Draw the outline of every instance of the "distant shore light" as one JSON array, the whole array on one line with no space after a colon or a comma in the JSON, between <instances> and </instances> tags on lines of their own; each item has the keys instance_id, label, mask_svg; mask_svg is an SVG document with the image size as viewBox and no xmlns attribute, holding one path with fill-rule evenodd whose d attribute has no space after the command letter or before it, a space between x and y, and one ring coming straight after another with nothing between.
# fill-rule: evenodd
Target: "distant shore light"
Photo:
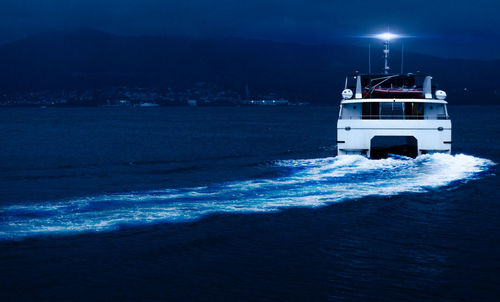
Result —
<instances>
[{"instance_id":1,"label":"distant shore light","mask_svg":"<svg viewBox=\"0 0 500 302\"><path fill-rule=\"evenodd\" d=\"M392 33L386 32L388 33L384 33L376 35L375 37L380 39L387 40L387 41L390 40L400 37L397 35Z\"/></svg>"}]
</instances>

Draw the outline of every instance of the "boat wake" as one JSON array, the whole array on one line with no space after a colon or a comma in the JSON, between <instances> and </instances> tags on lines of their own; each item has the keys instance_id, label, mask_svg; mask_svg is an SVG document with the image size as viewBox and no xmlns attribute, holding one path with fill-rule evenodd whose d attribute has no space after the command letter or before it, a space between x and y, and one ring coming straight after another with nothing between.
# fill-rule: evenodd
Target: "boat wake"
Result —
<instances>
[{"instance_id":1,"label":"boat wake","mask_svg":"<svg viewBox=\"0 0 500 302\"><path fill-rule=\"evenodd\" d=\"M0 207L0 240L10 240L43 235L69 234L87 232L112 231L124 226L132 226L157 223L170 223L192 221L210 214L221 213L240 213L271 212L292 207L317 207L343 201L373 195L386 196L409 192L425 192L430 189L447 186L453 183L466 181L476 178L495 164L489 160L461 154L457 155L434 154L421 156L415 159L396 157L379 160L370 160L361 156L346 156L317 159L276 161L268 168L286 172L282 177L237 181L201 187L171 189L103 195L50 202L35 202L12 204Z\"/></svg>"}]
</instances>

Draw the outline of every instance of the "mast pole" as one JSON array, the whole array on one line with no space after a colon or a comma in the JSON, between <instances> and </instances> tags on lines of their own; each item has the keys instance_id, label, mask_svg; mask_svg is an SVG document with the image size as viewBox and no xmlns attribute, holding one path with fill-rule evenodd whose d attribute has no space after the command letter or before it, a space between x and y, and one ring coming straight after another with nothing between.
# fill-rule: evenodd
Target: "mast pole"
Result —
<instances>
[{"instance_id":1,"label":"mast pole","mask_svg":"<svg viewBox=\"0 0 500 302\"><path fill-rule=\"evenodd\" d=\"M389 74L389 69L390 69L388 65L388 59L390 50L389 47L389 39L385 40L384 47L385 45L384 52L385 61L384 68L384 74Z\"/></svg>"}]
</instances>

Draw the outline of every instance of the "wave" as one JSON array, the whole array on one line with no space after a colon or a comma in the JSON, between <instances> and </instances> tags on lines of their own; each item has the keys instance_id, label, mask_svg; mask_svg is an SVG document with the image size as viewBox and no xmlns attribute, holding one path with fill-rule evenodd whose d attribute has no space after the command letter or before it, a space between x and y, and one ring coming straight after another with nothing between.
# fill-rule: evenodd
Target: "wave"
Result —
<instances>
[{"instance_id":1,"label":"wave","mask_svg":"<svg viewBox=\"0 0 500 302\"><path fill-rule=\"evenodd\" d=\"M456 155L435 154L421 156L415 159L396 157L379 160L370 160L361 156L347 156L301 160L285 160L272 163L269 169L283 169L287 171L286 176L229 182L202 187L183 188L101 195L67 200L11 204L0 207L0 240L9 240L35 236L107 231L115 230L123 226L131 226L158 223L170 223L192 221L210 214L221 213L242 213L271 212L292 207L317 207L352 199L357 199L371 195L386 196L409 192L425 192L429 190L446 186L458 181L466 181L476 178L483 172L487 171L494 163L489 160L462 154Z\"/></svg>"}]
</instances>

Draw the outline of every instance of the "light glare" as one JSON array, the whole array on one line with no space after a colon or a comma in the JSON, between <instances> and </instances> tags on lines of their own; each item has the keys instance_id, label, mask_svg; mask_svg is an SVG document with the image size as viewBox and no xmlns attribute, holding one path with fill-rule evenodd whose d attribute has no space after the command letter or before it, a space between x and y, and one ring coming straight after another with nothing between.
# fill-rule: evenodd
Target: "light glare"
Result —
<instances>
[{"instance_id":1,"label":"light glare","mask_svg":"<svg viewBox=\"0 0 500 302\"><path fill-rule=\"evenodd\" d=\"M388 33L384 33L376 35L376 37L380 39L387 40L387 41L393 39L398 38L398 35L392 33L386 32Z\"/></svg>"}]
</instances>

